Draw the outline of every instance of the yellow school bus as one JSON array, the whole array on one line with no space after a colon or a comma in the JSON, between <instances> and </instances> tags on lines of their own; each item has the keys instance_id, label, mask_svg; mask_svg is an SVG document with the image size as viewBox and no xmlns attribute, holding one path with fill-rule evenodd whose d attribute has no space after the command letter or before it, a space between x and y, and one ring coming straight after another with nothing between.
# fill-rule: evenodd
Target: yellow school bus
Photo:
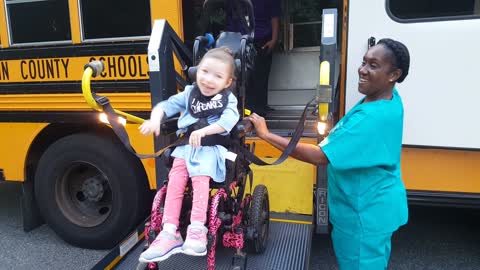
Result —
<instances>
[{"instance_id":1,"label":"yellow school bus","mask_svg":"<svg viewBox=\"0 0 480 270\"><path fill-rule=\"evenodd\" d=\"M185 0L107 0L99 1L77 0L0 0L0 181L15 181L23 186L22 209L25 230L30 230L45 221L63 238L72 244L93 248L109 247L121 240L148 214L152 191L156 186L155 160L151 159L140 160L127 152L110 128L99 120L99 115L86 104L81 93L81 78L84 65L93 60L102 60L106 70L91 84L94 89L109 98L115 108L148 119L152 103L149 86L147 48L153 22L164 18L189 47L199 31L198 24L203 1ZM437 84L433 93L444 107L415 102L416 94L403 89L426 89L425 83L416 76L432 76L430 82L435 78L434 72L424 72L422 66L429 66L437 50L431 50L430 59L418 55L423 39L414 33L434 33L439 26L468 29L478 24L478 0L469 14L442 17L445 10L438 8L438 16L420 13L398 0L350 1L345 0L319 1L283 0L282 4L281 33L278 48L274 53L269 85L269 105L276 110L266 117L274 132L288 137L303 105L314 95L319 81L319 58L321 46L322 8L338 9L337 68L331 66L338 76L330 84L337 90L335 115L341 117L358 99L355 83L356 68L371 36L399 38L410 47L413 61L411 74L399 91L405 100L406 122L402 163L403 176L411 201L455 205L476 205L480 197L478 141L479 129L474 127L475 117L461 103L451 102L448 90ZM324 192L317 186L324 170L289 158L282 166L254 167L255 183L268 185L272 212L305 216L309 223L328 225ZM141 153L152 153L154 148L153 138L139 135L136 124L127 124L126 128L134 148ZM276 158L281 153L254 137L247 142L256 144L256 154L268 160ZM443 107L461 115L443 114L450 124L455 123L455 129L444 129L438 115L443 112ZM467 78L476 78L455 73L449 86L459 82L467 89ZM303 142L318 143L318 134L308 129L302 138ZM463 52L472 54L478 41L462 40ZM215 23L223 16L219 13L209 21ZM471 97L462 100L469 103L477 98ZM429 125L419 126L421 121L428 121ZM464 94L473 95L472 91L462 90ZM208 31L218 31L218 25ZM439 33L435 40L442 41Z\"/></svg>"},{"instance_id":2,"label":"yellow school bus","mask_svg":"<svg viewBox=\"0 0 480 270\"><path fill-rule=\"evenodd\" d=\"M0 4L0 164L0 181L17 182L23 186L22 209L25 230L30 230L46 221L58 235L70 243L83 247L96 248L110 247L119 241L149 213L152 191L156 186L155 163L153 159L140 160L127 152L110 128L100 121L100 114L91 110L81 95L81 81L84 65L92 60L101 60L105 65L105 71L91 84L95 91L108 96L115 108L148 119L151 108L147 48L153 21L165 18L182 39L187 33L186 44L195 38L195 20L199 17L203 2L195 1L145 0L132 2L111 0L94 2L85 0L8 1L2 0ZM316 168L312 166L289 160L287 170L290 177L303 176L309 184L289 192L297 195L294 203L286 202L279 197L271 200L273 211L312 214L312 185ZM141 153L151 153L154 149L153 139L140 135L135 124L126 125L134 149ZM283 184L271 189L272 198L291 189ZM257 142L258 151L269 151L269 157L272 153ZM255 182L267 182L260 172Z\"/></svg>"}]
</instances>

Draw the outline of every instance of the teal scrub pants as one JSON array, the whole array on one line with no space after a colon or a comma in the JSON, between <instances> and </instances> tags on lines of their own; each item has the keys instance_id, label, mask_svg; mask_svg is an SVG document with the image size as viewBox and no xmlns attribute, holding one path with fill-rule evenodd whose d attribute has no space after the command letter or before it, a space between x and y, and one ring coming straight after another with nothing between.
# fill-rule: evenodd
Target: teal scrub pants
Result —
<instances>
[{"instance_id":1,"label":"teal scrub pants","mask_svg":"<svg viewBox=\"0 0 480 270\"><path fill-rule=\"evenodd\" d=\"M390 256L391 248L391 239L392 233L382 234L372 236L359 233L353 235L345 233L334 228L332 232L332 241L338 264L341 270L386 270Z\"/></svg>"}]
</instances>

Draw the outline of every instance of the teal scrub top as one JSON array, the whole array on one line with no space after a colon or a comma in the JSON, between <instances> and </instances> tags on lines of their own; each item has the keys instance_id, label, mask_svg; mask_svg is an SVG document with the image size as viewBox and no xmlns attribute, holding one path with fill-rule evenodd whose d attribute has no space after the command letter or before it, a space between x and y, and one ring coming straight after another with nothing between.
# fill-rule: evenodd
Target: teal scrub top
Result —
<instances>
[{"instance_id":1,"label":"teal scrub top","mask_svg":"<svg viewBox=\"0 0 480 270\"><path fill-rule=\"evenodd\" d=\"M328 199L330 215L330 220L335 229L350 234L378 235L395 231L408 220L408 210L406 192L400 174L400 162L403 127L403 107L401 98L395 88L391 100L382 100L364 103L364 98L351 109L337 124L326 138L319 145L330 162L327 167L328 179Z\"/></svg>"}]
</instances>

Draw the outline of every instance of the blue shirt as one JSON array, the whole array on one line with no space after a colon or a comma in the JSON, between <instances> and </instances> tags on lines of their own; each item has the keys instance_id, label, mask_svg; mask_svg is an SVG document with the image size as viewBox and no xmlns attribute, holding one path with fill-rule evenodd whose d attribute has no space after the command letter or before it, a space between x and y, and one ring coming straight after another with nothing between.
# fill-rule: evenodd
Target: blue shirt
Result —
<instances>
[{"instance_id":1,"label":"blue shirt","mask_svg":"<svg viewBox=\"0 0 480 270\"><path fill-rule=\"evenodd\" d=\"M210 176L216 182L221 182L225 181L225 154L229 151L224 147L219 145L213 146L203 146L195 148L190 145L177 146L171 156L184 159L186 163L188 172L190 176ZM181 113L177 124L179 129L176 134L181 133L186 131L188 127L199 120L191 115L188 110L188 98L193 87L190 85L185 87L185 90L156 105L162 108L167 117L171 117L177 113ZM213 115L206 118L209 124L216 123L227 131L221 135L228 135L231 130L239 120L239 114L237 108L237 99L231 92L228 97L228 102L227 106L221 115Z\"/></svg>"},{"instance_id":2,"label":"blue shirt","mask_svg":"<svg viewBox=\"0 0 480 270\"><path fill-rule=\"evenodd\" d=\"M370 235L380 234L395 231L408 220L408 208L405 188L401 179L400 166L403 126L403 105L398 92L394 89L392 99L364 103L364 98L355 106L340 120L327 137L319 144L329 161L327 169L328 177L328 199L331 222L335 228L346 233L362 233Z\"/></svg>"},{"instance_id":3,"label":"blue shirt","mask_svg":"<svg viewBox=\"0 0 480 270\"><path fill-rule=\"evenodd\" d=\"M270 39L272 35L272 28L271 19L275 17L280 17L281 13L281 8L279 0L252 0L253 10L254 8L255 24L255 40L259 40ZM234 19L233 13L235 12L233 9L233 5L229 0L227 4L227 23L226 30L233 32L239 32L243 34L247 34L248 32L238 19Z\"/></svg>"}]
</instances>

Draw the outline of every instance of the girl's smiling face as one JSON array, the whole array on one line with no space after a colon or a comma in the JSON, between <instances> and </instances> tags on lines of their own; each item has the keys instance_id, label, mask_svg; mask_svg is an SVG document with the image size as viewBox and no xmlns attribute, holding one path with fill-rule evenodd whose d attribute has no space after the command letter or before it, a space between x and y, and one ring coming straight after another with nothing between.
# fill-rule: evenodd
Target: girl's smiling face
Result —
<instances>
[{"instance_id":1,"label":"girl's smiling face","mask_svg":"<svg viewBox=\"0 0 480 270\"><path fill-rule=\"evenodd\" d=\"M196 82L199 88L201 93L205 96L213 96L219 93L230 86L233 80L231 67L226 63L218 59L212 57L208 57L203 59L198 67L196 77Z\"/></svg>"}]
</instances>

